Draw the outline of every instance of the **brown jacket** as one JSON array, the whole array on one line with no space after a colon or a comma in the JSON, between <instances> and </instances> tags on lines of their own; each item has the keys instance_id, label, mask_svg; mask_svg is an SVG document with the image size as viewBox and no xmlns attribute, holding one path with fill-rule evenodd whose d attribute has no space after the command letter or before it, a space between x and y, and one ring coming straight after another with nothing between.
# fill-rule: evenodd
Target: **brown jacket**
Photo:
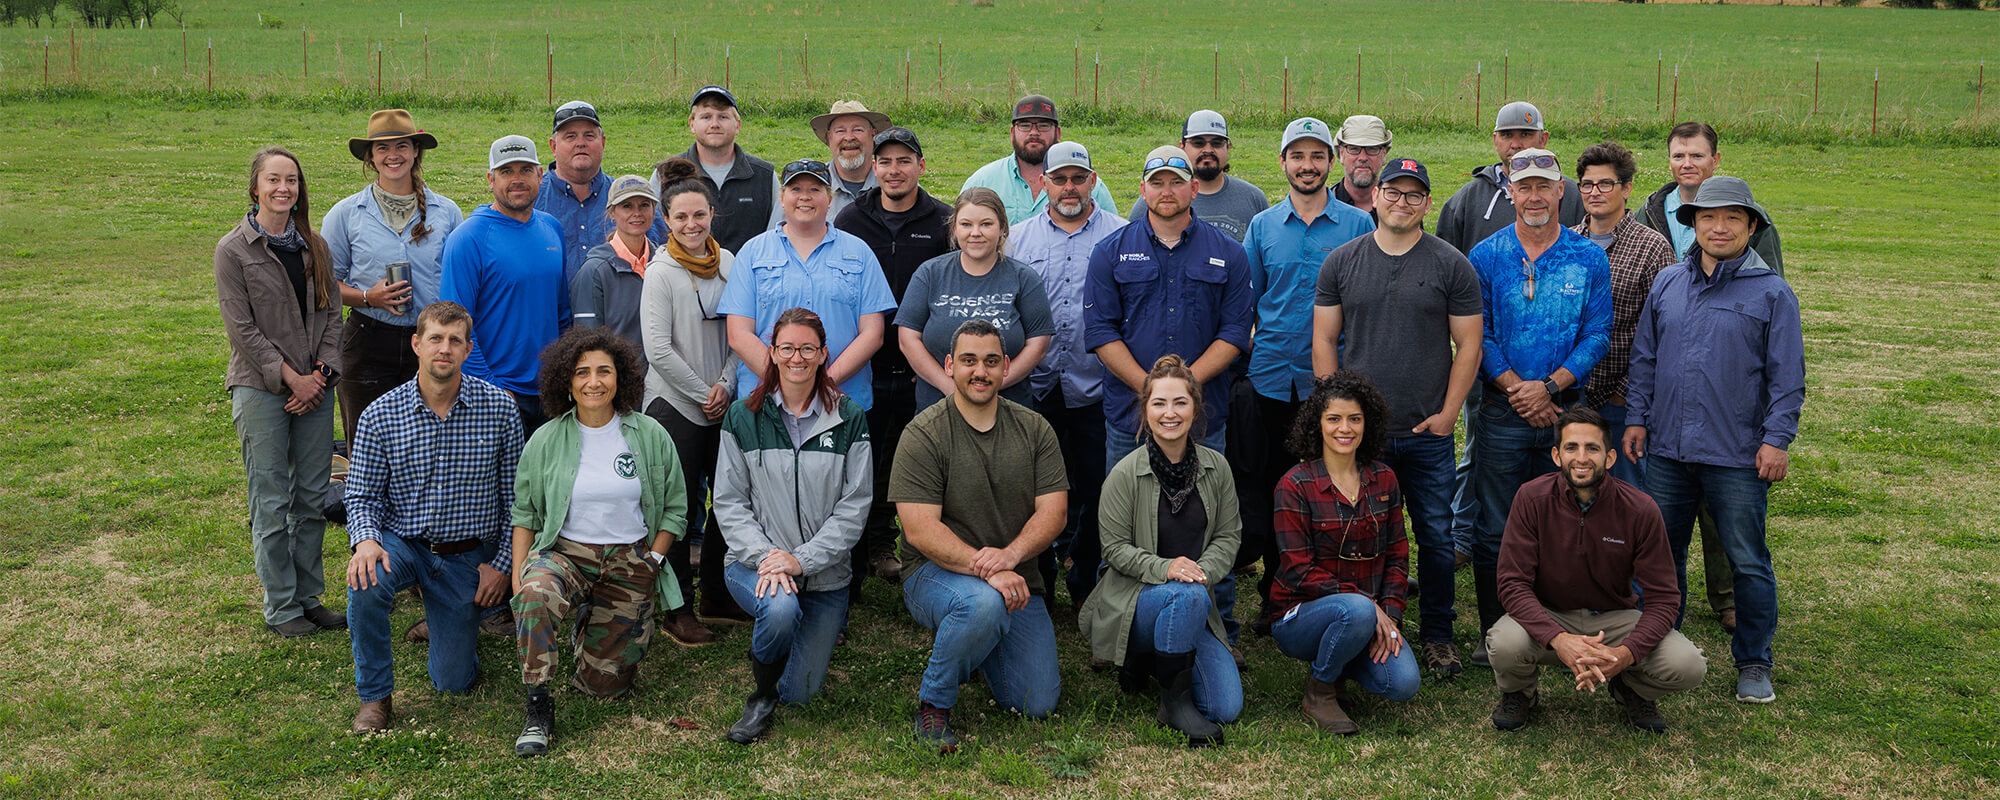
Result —
<instances>
[{"instance_id":1,"label":"brown jacket","mask_svg":"<svg viewBox=\"0 0 2000 800\"><path fill-rule=\"evenodd\" d=\"M340 307L336 301L314 311L302 320L293 288L282 264L245 218L217 242L214 259L221 316L231 349L226 387L247 386L284 396L291 393L283 378L282 363L300 374L310 373L316 360L338 368L341 334ZM308 303L317 294L308 286Z\"/></svg>"}]
</instances>

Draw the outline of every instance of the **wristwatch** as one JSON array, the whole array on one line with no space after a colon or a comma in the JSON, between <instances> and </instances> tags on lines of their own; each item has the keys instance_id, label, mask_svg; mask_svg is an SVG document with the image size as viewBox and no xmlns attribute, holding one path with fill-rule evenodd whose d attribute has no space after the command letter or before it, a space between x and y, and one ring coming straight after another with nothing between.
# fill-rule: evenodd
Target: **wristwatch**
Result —
<instances>
[{"instance_id":1,"label":"wristwatch","mask_svg":"<svg viewBox=\"0 0 2000 800\"><path fill-rule=\"evenodd\" d=\"M331 380L338 374L327 364L323 362L316 362L315 369L322 377Z\"/></svg>"},{"instance_id":2,"label":"wristwatch","mask_svg":"<svg viewBox=\"0 0 2000 800\"><path fill-rule=\"evenodd\" d=\"M1555 397L1560 393L1560 389L1552 377L1542 379L1542 384L1545 388L1551 398Z\"/></svg>"},{"instance_id":3,"label":"wristwatch","mask_svg":"<svg viewBox=\"0 0 2000 800\"><path fill-rule=\"evenodd\" d=\"M664 555L655 551L647 550L644 555L644 558L656 567L661 567L664 563Z\"/></svg>"}]
</instances>

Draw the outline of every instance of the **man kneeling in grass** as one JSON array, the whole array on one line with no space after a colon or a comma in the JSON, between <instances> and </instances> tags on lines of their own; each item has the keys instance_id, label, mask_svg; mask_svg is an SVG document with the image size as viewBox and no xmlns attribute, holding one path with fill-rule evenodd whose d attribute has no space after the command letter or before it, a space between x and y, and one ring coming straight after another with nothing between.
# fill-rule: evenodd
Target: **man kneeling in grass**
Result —
<instances>
[{"instance_id":1,"label":"man kneeling in grass","mask_svg":"<svg viewBox=\"0 0 2000 800\"><path fill-rule=\"evenodd\" d=\"M1493 725L1506 732L1522 728L1539 704L1536 684L1541 666L1559 664L1572 670L1577 691L1608 687L1635 727L1659 734L1669 726L1655 703L1661 696L1698 686L1707 671L1704 655L1674 627L1682 599L1659 508L1639 489L1608 474L1616 457L1608 424L1598 412L1577 405L1557 417L1558 443L1550 454L1561 470L1526 482L1515 497L1504 532L1498 563L1498 594L1507 613L1488 631L1487 648L1496 683L1504 695L1492 715Z\"/></svg>"}]
</instances>

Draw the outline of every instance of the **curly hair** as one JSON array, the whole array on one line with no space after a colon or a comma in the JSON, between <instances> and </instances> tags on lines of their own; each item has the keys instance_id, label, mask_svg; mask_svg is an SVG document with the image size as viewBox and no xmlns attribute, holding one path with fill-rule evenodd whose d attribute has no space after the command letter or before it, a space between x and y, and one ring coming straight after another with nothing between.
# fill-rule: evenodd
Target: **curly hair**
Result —
<instances>
[{"instance_id":1,"label":"curly hair","mask_svg":"<svg viewBox=\"0 0 2000 800\"><path fill-rule=\"evenodd\" d=\"M643 360L638 346L604 327L573 327L540 353L541 368L538 381L542 410L551 420L577 407L571 394L572 375L583 354L601 351L610 357L616 374L617 386L612 402L613 411L621 415L637 410L643 397Z\"/></svg>"},{"instance_id":2,"label":"curly hair","mask_svg":"<svg viewBox=\"0 0 2000 800\"><path fill-rule=\"evenodd\" d=\"M1340 370L1331 375L1317 380L1311 393L1301 405L1286 444L1298 458L1309 461L1322 457L1323 442L1320 421L1332 400L1343 399L1355 402L1362 409L1364 425L1359 447L1355 455L1357 464L1365 465L1379 459L1386 442L1389 412L1386 400L1367 377L1349 370Z\"/></svg>"}]
</instances>

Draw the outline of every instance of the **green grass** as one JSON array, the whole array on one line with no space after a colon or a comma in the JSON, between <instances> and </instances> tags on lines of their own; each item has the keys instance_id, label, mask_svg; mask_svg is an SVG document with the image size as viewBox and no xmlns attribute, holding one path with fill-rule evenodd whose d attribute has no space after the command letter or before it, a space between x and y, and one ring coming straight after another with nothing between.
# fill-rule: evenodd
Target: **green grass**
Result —
<instances>
[{"instance_id":1,"label":"green grass","mask_svg":"<svg viewBox=\"0 0 2000 800\"><path fill-rule=\"evenodd\" d=\"M1278 0L1241 6L1188 2L1004 0L984 8L966 0L704 4L584 0L493 13L488 4L449 0L409 3L286 3L185 0L187 32L163 16L158 29L82 30L73 51L68 31L20 26L0 31L0 88L58 85L190 90L225 90L317 96L366 105L385 92L540 105L570 97L675 106L702 83L727 82L753 107L824 106L835 97L856 96L876 107L1000 108L1028 90L1050 93L1074 112L1089 107L1173 117L1199 105L1274 118L1308 112L1329 118L1370 111L1403 123L1475 128L1509 98L1532 98L1561 128L1655 124L1670 117L1710 119L1742 134L1825 140L1871 134L1968 143L2000 142L2000 112L1978 98L1980 62L2000 55L2000 15L1864 8L1417 0ZM1874 105L1875 71L1882 71L1879 116Z\"/></svg>"},{"instance_id":2,"label":"green grass","mask_svg":"<svg viewBox=\"0 0 2000 800\"><path fill-rule=\"evenodd\" d=\"M1527 731L1502 737L1485 721L1496 695L1485 672L1428 684L1412 703L1358 702L1359 738L1316 737L1296 712L1303 671L1264 639L1247 639L1246 712L1220 750L1188 753L1151 720L1152 706L1084 668L1085 647L1070 625L1060 625L1064 695L1056 717L1036 723L992 708L984 689L968 689L956 720L972 744L943 758L908 743L909 718L927 641L890 587L872 582L820 700L785 711L771 741L741 749L720 740L749 686L742 629L699 651L661 643L643 665L635 698L608 706L559 692L557 754L527 763L506 754L521 721L512 646L482 640L483 682L466 698L429 690L421 647L397 643L397 728L363 739L344 733L356 703L345 636L279 641L262 630L246 538L242 477L221 380L227 352L216 313L209 251L243 208L248 154L270 142L298 150L320 211L364 181L344 147L366 113L276 98L220 108L214 97L77 92L0 98L22 135L0 146L0 375L0 687L0 797L334 797L637 796L710 797L1547 796L1988 797L2000 786L2000 665L2000 409L2000 349L1993 330L2000 156L1992 148L1724 143L1726 171L1746 177L1781 224L1806 326L1810 387L1792 475L1773 492L1771 534L1783 594L1776 706L1750 708L1732 701L1727 643L1704 608L1691 611L1687 631L1712 659L1707 682L1663 704L1676 726L1664 739L1631 732L1608 700L1545 683L1547 709ZM430 185L469 208L480 202L483 146L501 133L542 131L543 111L507 105L413 109L444 144L427 166ZM932 155L928 187L949 196L967 172L1005 149L998 125L936 113L914 117ZM1131 200L1141 153L1178 135L1171 121L1104 116L1065 129L1092 148L1122 204ZM631 172L686 145L679 111L634 104L612 116L608 169ZM1442 186L1493 156L1482 135L1398 128L1397 152L1426 158ZM746 125L745 145L772 159L824 152L800 119L763 115ZM1234 173L1270 190L1283 186L1265 147L1244 146ZM1642 187L1662 183L1663 152L1641 139ZM1553 145L1571 155L1604 131L1571 127ZM338 528L326 542L329 567L345 563ZM397 631L418 613L406 602L392 620Z\"/></svg>"}]
</instances>

